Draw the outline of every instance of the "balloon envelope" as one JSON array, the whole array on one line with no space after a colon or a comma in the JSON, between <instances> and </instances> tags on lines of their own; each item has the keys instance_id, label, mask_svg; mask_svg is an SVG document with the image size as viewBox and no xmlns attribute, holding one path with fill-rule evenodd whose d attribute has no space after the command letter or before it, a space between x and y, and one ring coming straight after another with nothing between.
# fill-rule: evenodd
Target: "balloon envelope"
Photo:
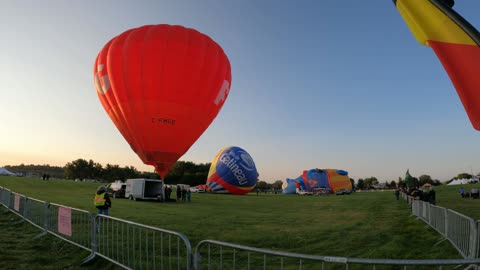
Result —
<instances>
[{"instance_id":1,"label":"balloon envelope","mask_svg":"<svg viewBox=\"0 0 480 270\"><path fill-rule=\"evenodd\" d=\"M295 179L289 179L288 177L282 186L282 192L285 194L297 194L296 188L306 192L311 192L319 188L326 189L330 193L334 193L341 190L350 191L353 189L349 176L347 171L334 169L312 169L308 170L304 170L302 175Z\"/></svg>"},{"instance_id":2,"label":"balloon envelope","mask_svg":"<svg viewBox=\"0 0 480 270\"><path fill-rule=\"evenodd\" d=\"M245 194L253 190L257 182L258 174L256 167L251 156L246 151L239 147L231 146L223 149L218 152L211 165L206 184L209 191L215 193L229 193L238 195Z\"/></svg>"},{"instance_id":3,"label":"balloon envelope","mask_svg":"<svg viewBox=\"0 0 480 270\"><path fill-rule=\"evenodd\" d=\"M178 159L182 156L210 125L222 107L229 93L231 82L231 73L229 60L220 46L207 36L195 30L180 26L164 25L148 25L129 30L115 37L106 44L97 56L93 71L96 90L101 103L111 119L131 147L144 163L155 166L157 172L163 178Z\"/></svg>"}]
</instances>

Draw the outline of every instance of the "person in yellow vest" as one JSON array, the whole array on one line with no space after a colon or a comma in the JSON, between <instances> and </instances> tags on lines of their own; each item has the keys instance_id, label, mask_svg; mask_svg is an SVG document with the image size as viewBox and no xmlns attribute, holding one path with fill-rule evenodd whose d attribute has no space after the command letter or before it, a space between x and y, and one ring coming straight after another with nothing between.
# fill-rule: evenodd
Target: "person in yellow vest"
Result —
<instances>
[{"instance_id":1,"label":"person in yellow vest","mask_svg":"<svg viewBox=\"0 0 480 270\"><path fill-rule=\"evenodd\" d=\"M97 189L96 196L95 196L93 201L95 206L98 210L98 214L102 214L107 215L109 214L109 209L112 205L109 195L108 195L106 187L102 185Z\"/></svg>"}]
</instances>

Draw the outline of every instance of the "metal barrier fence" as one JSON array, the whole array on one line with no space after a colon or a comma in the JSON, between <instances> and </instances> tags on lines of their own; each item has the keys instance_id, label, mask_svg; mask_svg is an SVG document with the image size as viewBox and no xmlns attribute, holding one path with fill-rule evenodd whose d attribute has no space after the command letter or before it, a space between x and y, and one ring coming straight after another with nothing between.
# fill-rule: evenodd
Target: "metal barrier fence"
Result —
<instances>
[{"instance_id":1,"label":"metal barrier fence","mask_svg":"<svg viewBox=\"0 0 480 270\"><path fill-rule=\"evenodd\" d=\"M16 214L23 218L24 218L25 205L26 197L20 194L13 192L9 192L11 193L10 198L9 206L11 211Z\"/></svg>"},{"instance_id":2,"label":"metal barrier fence","mask_svg":"<svg viewBox=\"0 0 480 270\"><path fill-rule=\"evenodd\" d=\"M10 196L11 194L10 190L0 187L0 204L4 205L5 207L9 208Z\"/></svg>"},{"instance_id":3,"label":"metal barrier fence","mask_svg":"<svg viewBox=\"0 0 480 270\"><path fill-rule=\"evenodd\" d=\"M447 224L445 221L447 218L447 209L442 207L439 207L434 205L430 205L430 215L429 222L430 226L440 233L441 235L446 236L446 232Z\"/></svg>"},{"instance_id":4,"label":"metal barrier fence","mask_svg":"<svg viewBox=\"0 0 480 270\"><path fill-rule=\"evenodd\" d=\"M49 233L76 246L92 252L83 262L88 262L97 255L106 259L126 269L185 269L189 270L193 268L191 246L188 238L182 234L103 215L94 215L87 211L47 202L27 197L4 188L0 186L0 204L7 208L11 212L21 217L22 221L26 221L43 230L39 237Z\"/></svg>"},{"instance_id":5,"label":"metal barrier fence","mask_svg":"<svg viewBox=\"0 0 480 270\"><path fill-rule=\"evenodd\" d=\"M201 241L197 246L194 257L188 238L180 233L128 221L104 215L95 215L87 211L33 199L0 187L0 204L12 212L44 231L40 236L49 233L81 248L91 251L90 255L84 262L91 260L97 255L126 269L210 269L357 269L363 269L367 266L371 269L404 269L418 267L427 269L464 266L480 266L479 250L480 236L480 223L459 213L402 195L412 207L412 213L431 226L450 241L465 259L451 260L410 260L364 259L310 255L257 248L212 240Z\"/></svg>"},{"instance_id":6,"label":"metal barrier fence","mask_svg":"<svg viewBox=\"0 0 480 270\"><path fill-rule=\"evenodd\" d=\"M87 211L79 209L64 206L52 203L48 203L47 208L48 210L46 216L47 222L47 231L52 234L64 240L81 248L94 252L91 246L95 244L95 239L93 236L94 225L95 219L93 214ZM93 257L94 253L89 256Z\"/></svg>"},{"instance_id":7,"label":"metal barrier fence","mask_svg":"<svg viewBox=\"0 0 480 270\"><path fill-rule=\"evenodd\" d=\"M441 207L435 206L427 202L415 199L410 196L406 197L408 202L411 202L412 214L422 220L436 230L452 243L452 244L464 258L474 258L478 257L479 240L478 231L478 221L452 210Z\"/></svg>"},{"instance_id":8,"label":"metal barrier fence","mask_svg":"<svg viewBox=\"0 0 480 270\"><path fill-rule=\"evenodd\" d=\"M32 198L27 197L25 203L25 210L24 214L25 220L29 222L33 225L41 229L43 229L43 233L40 235L44 235L49 232L47 232L47 225L48 205L46 202L42 201Z\"/></svg>"},{"instance_id":9,"label":"metal barrier fence","mask_svg":"<svg viewBox=\"0 0 480 270\"><path fill-rule=\"evenodd\" d=\"M203 240L196 246L194 259L195 269L261 269L348 269L415 269L419 268L424 269L456 269L460 266L468 267L480 265L480 259L459 259L437 260L404 260L382 259L366 259L310 255L257 248L213 240Z\"/></svg>"},{"instance_id":10,"label":"metal barrier fence","mask_svg":"<svg viewBox=\"0 0 480 270\"><path fill-rule=\"evenodd\" d=\"M96 215L97 233L97 254L102 257L125 268L138 269L191 269L192 253L190 242L187 237L182 234L173 231L165 230L104 215Z\"/></svg>"},{"instance_id":11,"label":"metal barrier fence","mask_svg":"<svg viewBox=\"0 0 480 270\"><path fill-rule=\"evenodd\" d=\"M450 241L465 258L474 258L475 256L478 243L477 242L477 237L476 222L471 218L456 212L452 210L447 209L446 228L446 236Z\"/></svg>"}]
</instances>

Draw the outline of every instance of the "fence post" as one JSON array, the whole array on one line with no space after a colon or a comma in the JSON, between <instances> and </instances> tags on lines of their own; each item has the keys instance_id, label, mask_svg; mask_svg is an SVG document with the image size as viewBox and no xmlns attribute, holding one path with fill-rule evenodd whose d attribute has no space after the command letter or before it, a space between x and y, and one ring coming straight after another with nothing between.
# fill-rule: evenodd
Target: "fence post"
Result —
<instances>
[{"instance_id":1,"label":"fence post","mask_svg":"<svg viewBox=\"0 0 480 270\"><path fill-rule=\"evenodd\" d=\"M432 221L432 214L431 216L432 208L432 204L429 202L427 202L427 210L428 224L431 225Z\"/></svg>"},{"instance_id":2,"label":"fence post","mask_svg":"<svg viewBox=\"0 0 480 270\"><path fill-rule=\"evenodd\" d=\"M21 214L19 209L19 215L20 213L22 218L22 219L16 222L15 223L15 224L19 224L24 222L26 220L27 208L27 201L29 199L25 196L24 197L25 199L23 201L23 210ZM20 198L20 206L22 201L21 199L22 195L18 194L17 194Z\"/></svg>"},{"instance_id":3,"label":"fence post","mask_svg":"<svg viewBox=\"0 0 480 270\"><path fill-rule=\"evenodd\" d=\"M10 212L8 205L5 204L5 202L9 202L10 201L6 199L6 192L7 192L5 188L1 187L0 188L0 204L2 204L7 208L5 212L0 213L1 214L5 214L9 212Z\"/></svg>"},{"instance_id":4,"label":"fence post","mask_svg":"<svg viewBox=\"0 0 480 270\"><path fill-rule=\"evenodd\" d=\"M448 209L444 208L445 216L445 235L447 239L451 239L449 238L448 221Z\"/></svg>"},{"instance_id":5,"label":"fence post","mask_svg":"<svg viewBox=\"0 0 480 270\"><path fill-rule=\"evenodd\" d=\"M469 254L469 258L475 258L477 253L478 241L478 234L477 225L475 220L471 219L470 222L470 226L471 228L470 233Z\"/></svg>"},{"instance_id":6,"label":"fence post","mask_svg":"<svg viewBox=\"0 0 480 270\"><path fill-rule=\"evenodd\" d=\"M91 231L92 229L91 245L91 251L90 255L86 258L85 258L81 264L82 265L83 265L89 262L95 258L97 250L97 239L96 241L97 225L96 216L95 216L90 212L89 211L89 216L93 222L92 221L92 226Z\"/></svg>"},{"instance_id":7,"label":"fence post","mask_svg":"<svg viewBox=\"0 0 480 270\"><path fill-rule=\"evenodd\" d=\"M197 270L201 270L201 260L200 245L198 244L195 249L195 254L193 255L192 253L193 261L192 259L193 265L193 269Z\"/></svg>"},{"instance_id":8,"label":"fence post","mask_svg":"<svg viewBox=\"0 0 480 270\"><path fill-rule=\"evenodd\" d=\"M49 204L50 203L46 202L44 204L44 217L43 232L35 236L35 238L39 238L44 236L48 234L48 228L49 208Z\"/></svg>"},{"instance_id":9,"label":"fence post","mask_svg":"<svg viewBox=\"0 0 480 270\"><path fill-rule=\"evenodd\" d=\"M433 227L432 224L432 204L428 203L428 224L432 227Z\"/></svg>"},{"instance_id":10,"label":"fence post","mask_svg":"<svg viewBox=\"0 0 480 270\"><path fill-rule=\"evenodd\" d=\"M479 221L475 221L475 226L476 242L476 249L475 258L479 258L480 248L479 249L480 244L479 237L480 237L479 230L480 223Z\"/></svg>"},{"instance_id":11,"label":"fence post","mask_svg":"<svg viewBox=\"0 0 480 270\"><path fill-rule=\"evenodd\" d=\"M10 210L13 209L12 200L12 192L10 191L7 193L9 194L8 199L8 206L7 206Z\"/></svg>"}]
</instances>

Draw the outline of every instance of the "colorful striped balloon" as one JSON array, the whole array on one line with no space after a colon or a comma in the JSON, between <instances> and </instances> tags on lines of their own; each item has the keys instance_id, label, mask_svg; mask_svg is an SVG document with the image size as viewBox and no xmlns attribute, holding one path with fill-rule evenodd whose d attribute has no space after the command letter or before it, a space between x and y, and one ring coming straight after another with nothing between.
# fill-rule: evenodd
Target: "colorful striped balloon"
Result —
<instances>
[{"instance_id":1,"label":"colorful striped balloon","mask_svg":"<svg viewBox=\"0 0 480 270\"><path fill-rule=\"evenodd\" d=\"M233 146L224 148L218 152L211 165L206 183L208 191L214 193L229 193L238 195L245 194L253 190L258 180L258 173L256 167L252 158L246 151L239 147Z\"/></svg>"}]
</instances>

